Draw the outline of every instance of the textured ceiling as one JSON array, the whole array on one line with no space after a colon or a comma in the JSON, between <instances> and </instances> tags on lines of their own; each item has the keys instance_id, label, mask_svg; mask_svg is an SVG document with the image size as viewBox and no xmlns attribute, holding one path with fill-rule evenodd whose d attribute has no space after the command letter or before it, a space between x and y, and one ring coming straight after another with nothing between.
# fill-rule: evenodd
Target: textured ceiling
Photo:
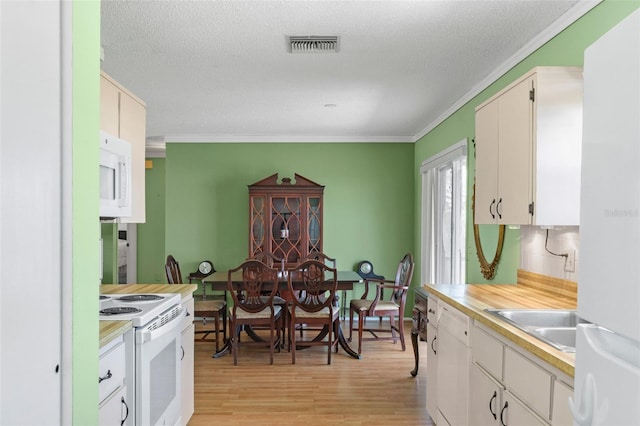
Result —
<instances>
[{"instance_id":1,"label":"textured ceiling","mask_svg":"<svg viewBox=\"0 0 640 426\"><path fill-rule=\"evenodd\" d=\"M515 64L536 39L540 45L594 6L594 1L527 0L473 1L337 1L321 0L299 1L150 1L102 0L101 40L104 52L102 69L147 102L147 137L154 140L179 141L415 141L468 98ZM285 42L286 35L339 35L339 53L288 53Z\"/></svg>"}]
</instances>

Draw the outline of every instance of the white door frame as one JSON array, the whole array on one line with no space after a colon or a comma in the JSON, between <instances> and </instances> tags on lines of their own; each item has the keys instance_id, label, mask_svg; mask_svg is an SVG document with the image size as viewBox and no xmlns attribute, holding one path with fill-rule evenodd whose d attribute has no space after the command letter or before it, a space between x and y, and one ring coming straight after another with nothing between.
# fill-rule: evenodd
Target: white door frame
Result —
<instances>
[{"instance_id":1,"label":"white door frame","mask_svg":"<svg viewBox=\"0 0 640 426\"><path fill-rule=\"evenodd\" d=\"M433 236L437 231L438 213L438 209L431 209L431 203L435 201L436 196L430 184L429 172L434 172L451 161L460 165L454 168L454 189L453 199L454 209L459 212L466 207L466 191L462 192L462 188L466 188L466 173L467 139L464 139L427 159L423 162L420 169L422 189L421 230L421 248L422 258L421 283L437 283L437 273L436 269L439 262L436 252L433 248L434 244ZM465 242L466 238L457 238L454 244L453 252L457 255L454 261L459 267L454 269L453 282L462 283L466 280L465 271ZM465 214L457 214L459 221L453 220L453 234L465 237L466 231Z\"/></svg>"}]
</instances>

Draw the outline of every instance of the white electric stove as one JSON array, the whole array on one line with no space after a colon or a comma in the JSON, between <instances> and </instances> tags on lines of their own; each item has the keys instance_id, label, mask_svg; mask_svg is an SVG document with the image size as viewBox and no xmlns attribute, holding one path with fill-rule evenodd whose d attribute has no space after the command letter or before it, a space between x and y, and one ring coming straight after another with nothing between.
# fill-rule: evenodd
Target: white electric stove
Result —
<instances>
[{"instance_id":1,"label":"white electric stove","mask_svg":"<svg viewBox=\"0 0 640 426\"><path fill-rule=\"evenodd\" d=\"M100 296L99 313L100 320L128 320L132 322L135 342L133 359L132 376L136 379L129 383L134 389L134 422L126 422L136 426L159 425L178 425L182 424L181 413L181 359L183 352L181 344L181 325L186 311L181 305L181 294L106 294Z\"/></svg>"},{"instance_id":2,"label":"white electric stove","mask_svg":"<svg viewBox=\"0 0 640 426\"><path fill-rule=\"evenodd\" d=\"M164 294L106 294L100 295L100 307L99 320L128 320L132 321L134 327L139 327L144 326L163 313L172 308L180 305L181 298L179 294L166 293Z\"/></svg>"}]
</instances>

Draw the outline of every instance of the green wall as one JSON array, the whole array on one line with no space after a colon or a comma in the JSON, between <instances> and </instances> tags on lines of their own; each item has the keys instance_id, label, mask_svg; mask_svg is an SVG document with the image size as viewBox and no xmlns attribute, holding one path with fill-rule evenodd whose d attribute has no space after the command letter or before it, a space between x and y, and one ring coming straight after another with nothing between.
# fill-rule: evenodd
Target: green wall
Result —
<instances>
[{"instance_id":1,"label":"green wall","mask_svg":"<svg viewBox=\"0 0 640 426\"><path fill-rule=\"evenodd\" d=\"M337 259L339 268L352 269L357 262L364 259L371 260L377 273L393 278L401 256L414 247L413 216L414 181L410 165L413 160L413 144L363 143L294 143L188 144L167 144L165 171L165 221L160 208L147 208L147 223L140 227L138 272L140 276L153 281L161 273L164 281L163 265L167 254L172 254L179 260L183 276L194 271L199 260L210 259L218 271L238 266L248 255L248 185L277 172L280 177L293 177L295 172L324 186L324 252ZM147 173L147 188L162 189L161 172L155 174ZM164 253L160 253L158 237L164 233ZM152 238L156 245L148 252L141 249L153 245Z\"/></svg>"},{"instance_id":2,"label":"green wall","mask_svg":"<svg viewBox=\"0 0 640 426\"><path fill-rule=\"evenodd\" d=\"M72 7L73 68L72 83L73 96L72 103L72 180L72 306L62 308L72 310L72 372L62 371L63 375L71 375L72 387L72 422L77 425L95 425L98 421L98 383L98 344L99 338L98 317L99 272L100 262L98 244L100 229L98 221L99 213L98 169L99 153L98 143L100 106L99 80L100 66L100 3L96 1L74 1Z\"/></svg>"},{"instance_id":3,"label":"green wall","mask_svg":"<svg viewBox=\"0 0 640 426\"><path fill-rule=\"evenodd\" d=\"M165 158L152 158L152 168L145 170L146 202L146 222L137 226L138 235L137 246L137 268L138 283L166 283L164 264L166 258L165 249Z\"/></svg>"},{"instance_id":4,"label":"green wall","mask_svg":"<svg viewBox=\"0 0 640 426\"><path fill-rule=\"evenodd\" d=\"M415 145L414 169L415 189L415 253L420 254L420 209L421 182L419 171L422 162L447 147L465 138L471 140L474 136L474 108L489 98L535 66L561 65L574 66L582 66L584 50L613 26L640 6L640 0L605 0L569 27L511 69L503 76L423 137ZM473 144L469 142L468 169L468 178L469 198L467 206L467 282L478 283L488 282L481 274L473 237L473 220L470 200L475 168ZM507 229L502 257L493 283L515 283L520 259L520 231ZM485 255L490 261L495 250L497 238L497 226L480 225L482 243ZM416 265L415 275L420 278L421 266L419 261Z\"/></svg>"}]
</instances>

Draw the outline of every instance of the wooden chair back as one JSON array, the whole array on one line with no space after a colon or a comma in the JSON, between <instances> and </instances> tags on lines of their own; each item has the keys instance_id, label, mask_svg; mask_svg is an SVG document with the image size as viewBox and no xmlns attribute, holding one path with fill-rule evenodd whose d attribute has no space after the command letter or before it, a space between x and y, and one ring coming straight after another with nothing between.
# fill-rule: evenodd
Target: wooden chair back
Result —
<instances>
[{"instance_id":1,"label":"wooden chair back","mask_svg":"<svg viewBox=\"0 0 640 426\"><path fill-rule=\"evenodd\" d=\"M166 260L165 269L167 280L169 284L183 284L183 282L179 264L172 255L168 255Z\"/></svg>"},{"instance_id":2,"label":"wooden chair back","mask_svg":"<svg viewBox=\"0 0 640 426\"><path fill-rule=\"evenodd\" d=\"M332 258L321 252L313 252L308 255L302 260L317 260L324 263L334 269L336 269L336 259Z\"/></svg>"},{"instance_id":3,"label":"wooden chair back","mask_svg":"<svg viewBox=\"0 0 640 426\"><path fill-rule=\"evenodd\" d=\"M288 278L288 283L289 291L293 292L296 288L300 297L292 299L294 307L298 307L307 312L317 312L327 307L333 310L333 304L337 290L337 270L318 260L306 260L293 268L289 269Z\"/></svg>"},{"instance_id":4,"label":"wooden chair back","mask_svg":"<svg viewBox=\"0 0 640 426\"><path fill-rule=\"evenodd\" d=\"M270 267L266 264L250 258L237 267L228 271L228 289L232 296L234 304L232 313L235 317L238 308L249 313L258 313L267 308L271 309L271 314L273 317L273 300L278 288L278 270ZM237 271L242 271L242 280L234 282L231 276Z\"/></svg>"},{"instance_id":5,"label":"wooden chair back","mask_svg":"<svg viewBox=\"0 0 640 426\"><path fill-rule=\"evenodd\" d=\"M265 264L271 268L275 267L281 271L284 271L285 265L284 259L279 258L271 253L264 252L260 252L251 257L246 260L256 260L261 262Z\"/></svg>"}]
</instances>

